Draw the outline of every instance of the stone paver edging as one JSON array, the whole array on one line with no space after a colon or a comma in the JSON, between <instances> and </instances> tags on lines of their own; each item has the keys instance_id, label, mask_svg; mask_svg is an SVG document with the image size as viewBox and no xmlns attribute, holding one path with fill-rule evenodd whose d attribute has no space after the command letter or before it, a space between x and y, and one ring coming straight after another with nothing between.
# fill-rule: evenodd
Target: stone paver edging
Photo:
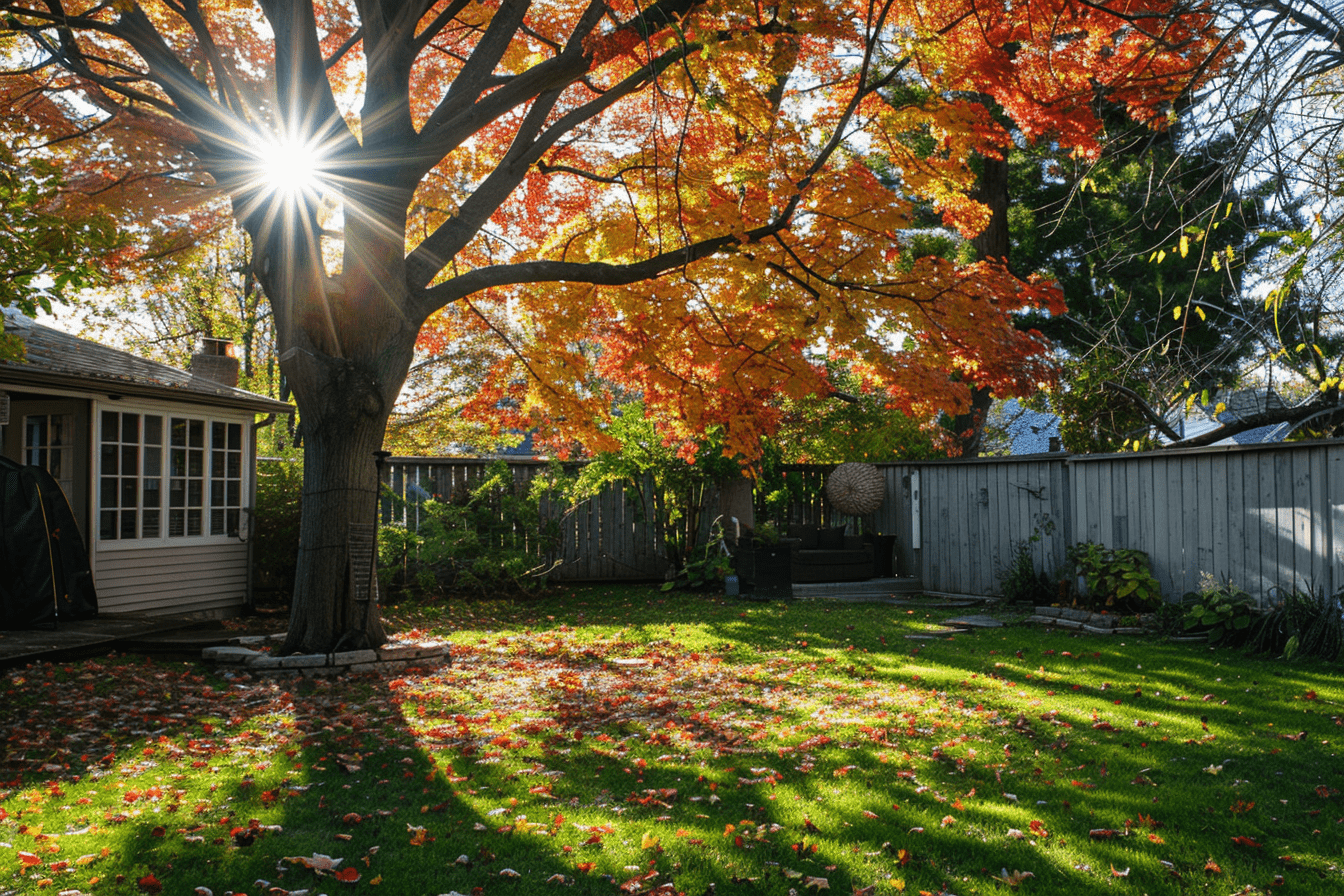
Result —
<instances>
[{"instance_id":1,"label":"stone paver edging","mask_svg":"<svg viewBox=\"0 0 1344 896\"><path fill-rule=\"evenodd\" d=\"M248 645L260 646L269 639L263 638L241 638L237 644L204 648L201 659L221 666L239 668L255 674L285 676L325 677L353 673L397 673L413 665L420 667L437 667L449 662L449 645L444 642L428 642L412 644L391 644L375 649L354 650L320 654L300 654L277 657Z\"/></svg>"},{"instance_id":2,"label":"stone paver edging","mask_svg":"<svg viewBox=\"0 0 1344 896\"><path fill-rule=\"evenodd\" d=\"M1089 611L1063 607L1036 606L1033 615L1025 621L1031 623L1085 631L1097 634L1142 634L1147 630L1141 626L1120 626L1120 617L1108 614L1093 613Z\"/></svg>"}]
</instances>

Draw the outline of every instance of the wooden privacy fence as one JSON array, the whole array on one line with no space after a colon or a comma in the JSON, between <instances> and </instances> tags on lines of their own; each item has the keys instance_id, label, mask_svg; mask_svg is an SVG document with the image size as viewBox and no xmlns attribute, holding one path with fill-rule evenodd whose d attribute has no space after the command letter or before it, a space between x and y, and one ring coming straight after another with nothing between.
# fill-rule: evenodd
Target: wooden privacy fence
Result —
<instances>
[{"instance_id":1,"label":"wooden privacy fence","mask_svg":"<svg viewBox=\"0 0 1344 896\"><path fill-rule=\"evenodd\" d=\"M1202 572L1230 582L1261 599L1273 588L1310 587L1332 592L1344 587L1344 442L1310 442L1116 455L1072 456L1061 454L879 465L887 481L887 499L877 512L858 518L836 514L819 495L830 466L789 465L779 470L793 497L779 514L781 521L850 526L850 531L875 531L897 536L897 574L921 579L925 591L986 596L998 593L1000 576L1010 563L1017 543L1028 542L1037 568L1051 572L1063 565L1067 546L1082 541L1146 551L1165 595L1171 600L1197 588ZM669 565L651 506L650 489L630 490L614 485L576 507L543 504L543 511L562 522L556 577L563 580L645 580L662 578ZM416 523L415 492L446 497L483 477L488 461L426 458L392 458L384 479L396 496L412 498L395 509L385 502L383 520ZM544 467L543 461L509 461L514 477L529 478ZM756 495L758 514L765 508L765 495Z\"/></svg>"},{"instance_id":2,"label":"wooden privacy fence","mask_svg":"<svg viewBox=\"0 0 1344 896\"><path fill-rule=\"evenodd\" d=\"M552 579L574 581L662 579L669 567L661 527L656 524L651 490L631 490L618 483L606 486L601 493L574 506L560 498L542 497L540 509L543 519L556 520L560 527L559 548L539 550L539 559L553 565ZM419 527L426 498L445 501L464 498L486 478L492 460L468 458L428 458L390 457L383 470L383 482L396 498L382 500L382 522L397 523L413 529ZM511 459L506 463L516 482L525 484L547 469L550 462L530 459Z\"/></svg>"},{"instance_id":3,"label":"wooden privacy fence","mask_svg":"<svg viewBox=\"0 0 1344 896\"><path fill-rule=\"evenodd\" d=\"M1263 601L1274 588L1311 588L1333 593L1344 584L1344 442L1297 443L1094 456L1041 455L1018 459L991 459L920 464L922 533L919 569L926 590L960 594L998 594L998 577L1010 562L1015 543L1039 536L1030 546L1038 569L1053 571L1063 564L1067 546L1082 541L1146 551L1165 596L1173 600L1198 588L1201 574L1227 580Z\"/></svg>"}]
</instances>

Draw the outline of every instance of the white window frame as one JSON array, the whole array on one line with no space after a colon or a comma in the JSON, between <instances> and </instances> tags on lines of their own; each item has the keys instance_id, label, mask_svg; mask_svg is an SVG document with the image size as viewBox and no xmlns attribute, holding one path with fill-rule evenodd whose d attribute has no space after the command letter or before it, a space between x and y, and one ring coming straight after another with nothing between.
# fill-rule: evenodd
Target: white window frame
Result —
<instances>
[{"instance_id":1,"label":"white window frame","mask_svg":"<svg viewBox=\"0 0 1344 896\"><path fill-rule=\"evenodd\" d=\"M98 550L128 550L189 545L228 544L246 540L253 471L250 429L254 416L247 412L230 412L223 409L152 402L102 401L94 403L92 424L94 447L94 512L90 527ZM115 518L115 537L104 537L104 512L131 509L126 502L132 493L136 501L135 536L121 537L121 516ZM192 510L200 513L200 535L169 535L178 512L185 531ZM104 442L104 413L117 413L117 443ZM159 443L146 442L145 417L160 417ZM158 511L158 534L144 538L145 510ZM173 445L173 420L187 421L186 444ZM134 443L123 440L124 415L137 415ZM134 474L122 465L124 448L135 447ZM217 452L213 441L220 424L227 444ZM159 450L156 476L152 463L147 465L147 448ZM115 492L116 507L105 507L107 485ZM200 423L201 443L191 438L191 423ZM234 447L227 446L229 427L237 427ZM151 492L158 492L158 506L147 506L146 499ZM215 521L224 523L225 534L211 534ZM222 462L220 477L214 476L216 462ZM227 527L236 519L237 529L230 535ZM199 467L192 465L192 454L198 452ZM215 499L222 493L226 506L220 507ZM104 448L115 443L117 452L107 452ZM114 459L115 469L104 469Z\"/></svg>"}]
</instances>

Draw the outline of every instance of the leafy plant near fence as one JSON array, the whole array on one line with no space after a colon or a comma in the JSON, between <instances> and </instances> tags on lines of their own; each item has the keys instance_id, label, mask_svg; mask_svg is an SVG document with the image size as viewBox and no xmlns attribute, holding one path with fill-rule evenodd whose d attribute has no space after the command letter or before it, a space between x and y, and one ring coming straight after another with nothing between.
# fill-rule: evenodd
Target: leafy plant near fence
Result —
<instances>
[{"instance_id":1,"label":"leafy plant near fence","mask_svg":"<svg viewBox=\"0 0 1344 896\"><path fill-rule=\"evenodd\" d=\"M999 572L1000 592L1004 600L1010 603L1049 604L1058 599L1054 581L1045 571L1037 569L1032 554L1032 539L1013 542L1012 558L1007 567Z\"/></svg>"},{"instance_id":2,"label":"leafy plant near fence","mask_svg":"<svg viewBox=\"0 0 1344 896\"><path fill-rule=\"evenodd\" d=\"M1086 593L1080 596L1080 601L1090 607L1120 610L1142 611L1154 608L1162 602L1160 585L1151 573L1148 555L1141 550L1125 548L1108 548L1092 542L1080 542L1068 548L1066 554L1079 575L1084 578Z\"/></svg>"},{"instance_id":3,"label":"leafy plant near fence","mask_svg":"<svg viewBox=\"0 0 1344 896\"><path fill-rule=\"evenodd\" d=\"M709 543L710 518L706 514L709 499L717 484L743 475L737 459L724 456L721 441L713 430L694 443L669 441L658 431L653 420L645 414L642 403L634 402L624 405L612 423L608 433L620 443L620 450L599 453L583 468L570 492L575 501L596 494L607 484L619 481L634 498L633 509L654 525L655 535L674 571L681 570L703 553L703 545Z\"/></svg>"},{"instance_id":4,"label":"leafy plant near fence","mask_svg":"<svg viewBox=\"0 0 1344 896\"><path fill-rule=\"evenodd\" d=\"M428 498L419 506L418 523L414 530L396 522L379 528L379 578L382 589L391 596L409 595L432 598L452 594L501 597L531 595L544 591L552 561L560 541L560 521L542 514L542 500L558 496L572 483L557 465L529 480L517 480L503 460L488 465L480 482L441 500Z\"/></svg>"},{"instance_id":5,"label":"leafy plant near fence","mask_svg":"<svg viewBox=\"0 0 1344 896\"><path fill-rule=\"evenodd\" d=\"M1298 657L1315 657L1334 662L1344 650L1344 611L1340 593L1328 595L1321 589L1293 590L1278 593L1278 597L1266 611L1254 621L1248 633L1248 647L1257 652L1280 654L1287 659Z\"/></svg>"},{"instance_id":6,"label":"leafy plant near fence","mask_svg":"<svg viewBox=\"0 0 1344 896\"><path fill-rule=\"evenodd\" d=\"M1255 615L1255 605L1253 599L1245 592L1228 582L1219 585L1214 583L1210 577L1197 592L1187 593L1186 600L1192 602L1184 615L1184 630L1195 632L1207 632L1209 643L1236 646L1246 642L1250 634Z\"/></svg>"}]
</instances>

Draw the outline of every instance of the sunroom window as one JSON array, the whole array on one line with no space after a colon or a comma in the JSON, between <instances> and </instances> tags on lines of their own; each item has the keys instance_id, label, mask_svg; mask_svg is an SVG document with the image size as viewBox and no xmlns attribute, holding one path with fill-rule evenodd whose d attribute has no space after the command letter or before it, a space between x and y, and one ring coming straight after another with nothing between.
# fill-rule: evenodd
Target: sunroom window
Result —
<instances>
[{"instance_id":1,"label":"sunroom window","mask_svg":"<svg viewBox=\"0 0 1344 896\"><path fill-rule=\"evenodd\" d=\"M242 424L191 417L105 410L100 416L99 537L104 540L180 538L238 535L242 496Z\"/></svg>"}]
</instances>

